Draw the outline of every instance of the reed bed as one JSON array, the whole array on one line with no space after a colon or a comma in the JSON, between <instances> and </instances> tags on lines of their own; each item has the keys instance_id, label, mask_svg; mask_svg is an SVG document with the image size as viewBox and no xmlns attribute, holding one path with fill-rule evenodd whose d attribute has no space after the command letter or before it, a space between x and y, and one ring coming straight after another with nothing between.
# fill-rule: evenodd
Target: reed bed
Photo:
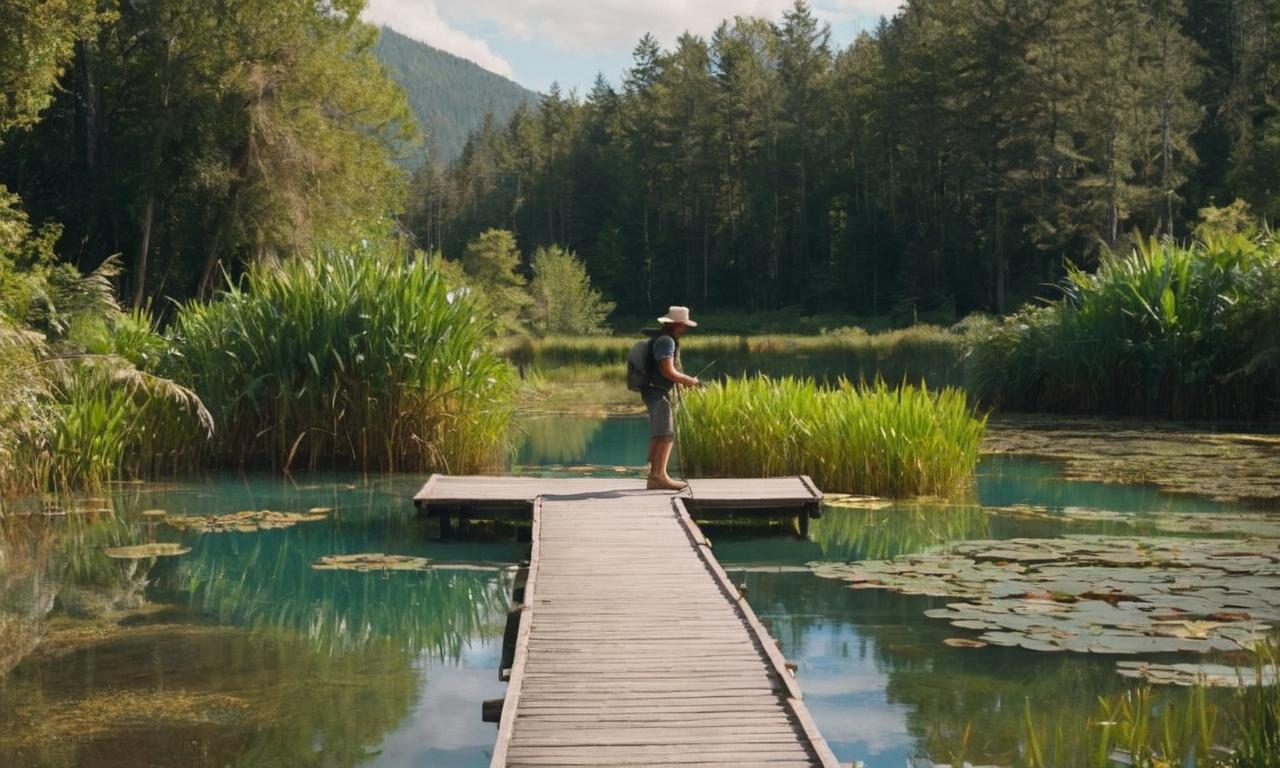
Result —
<instances>
[{"instance_id":1,"label":"reed bed","mask_svg":"<svg viewBox=\"0 0 1280 768\"><path fill-rule=\"evenodd\" d=\"M980 399L997 407L1019 410L1178 418L1262 419L1280 412L1280 292L1280 244L1266 231L1254 236L1216 234L1188 246L1170 241L1143 241L1128 255L1105 254L1095 274L1072 268L1062 287L1064 298L1043 306L1027 307L1005 320L971 322L971 349L967 361L969 387Z\"/></svg>"},{"instance_id":2,"label":"reed bed","mask_svg":"<svg viewBox=\"0 0 1280 768\"><path fill-rule=\"evenodd\" d=\"M927 383L931 388L962 385L964 337L939 326L920 325L898 330L871 334L857 327L815 336L785 335L710 335L694 332L682 339L681 355L686 371L695 372L712 363L708 376L805 376L833 384L841 378L852 380L872 380L878 376L893 382ZM514 361L544 373L565 367L610 366L620 370L630 347L641 337L637 336L554 337L520 340L507 351Z\"/></svg>"},{"instance_id":3,"label":"reed bed","mask_svg":"<svg viewBox=\"0 0 1280 768\"><path fill-rule=\"evenodd\" d=\"M172 331L175 374L198 391L214 416L220 432L211 457L194 457L220 463L288 468L357 467L368 470L469 472L494 467L503 461L514 390L511 366L487 346L493 328L474 312L469 298L451 291L429 261L379 246L293 259L277 267L252 269L240 285L231 286L210 304L188 304L177 314Z\"/></svg>"},{"instance_id":4,"label":"reed bed","mask_svg":"<svg viewBox=\"0 0 1280 768\"><path fill-rule=\"evenodd\" d=\"M891 387L879 379L869 385L840 380L834 387L821 387L811 379L754 377L723 381L686 394L678 410L678 439L686 470L697 476L772 476L808 473L824 490L901 498L921 495L952 496L967 490L972 480L987 419L974 411L962 391L949 388L937 391L911 385Z\"/></svg>"}]
</instances>

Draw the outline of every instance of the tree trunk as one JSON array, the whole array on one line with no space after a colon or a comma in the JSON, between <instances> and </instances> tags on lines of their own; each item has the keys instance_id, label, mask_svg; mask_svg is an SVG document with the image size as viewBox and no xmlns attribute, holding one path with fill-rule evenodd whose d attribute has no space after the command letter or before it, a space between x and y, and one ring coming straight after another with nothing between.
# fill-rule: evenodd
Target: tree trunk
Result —
<instances>
[{"instance_id":1,"label":"tree trunk","mask_svg":"<svg viewBox=\"0 0 1280 768\"><path fill-rule=\"evenodd\" d=\"M147 195L141 226L139 250L133 269L134 275L133 297L132 306L135 311L142 307L145 288L149 247L152 229L155 200L154 192Z\"/></svg>"}]
</instances>

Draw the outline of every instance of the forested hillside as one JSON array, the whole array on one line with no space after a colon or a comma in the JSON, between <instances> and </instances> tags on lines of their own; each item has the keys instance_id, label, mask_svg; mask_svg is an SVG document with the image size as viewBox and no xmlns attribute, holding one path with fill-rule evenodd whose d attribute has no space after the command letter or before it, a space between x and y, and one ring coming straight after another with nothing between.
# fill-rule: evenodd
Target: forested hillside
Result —
<instances>
[{"instance_id":1,"label":"forested hillside","mask_svg":"<svg viewBox=\"0 0 1280 768\"><path fill-rule=\"evenodd\" d=\"M488 71L469 61L447 53L383 27L374 53L389 68L393 78L405 92L411 109L423 134L424 142L405 159L406 165L416 168L426 160L428 151L433 153L433 161L447 163L457 158L470 133L480 128L486 114L491 113L498 122L505 122L519 105L536 106L539 98L536 94L501 76Z\"/></svg>"},{"instance_id":2,"label":"forested hillside","mask_svg":"<svg viewBox=\"0 0 1280 768\"><path fill-rule=\"evenodd\" d=\"M1091 269L1103 247L1122 247L1133 232L1186 236L1200 206L1243 198L1255 214L1275 218L1280 208L1280 5L1272 0L1077 0L1031 1L909 0L898 14L841 50L802 1L778 22L748 17L725 22L707 39L686 33L667 51L646 35L617 88L602 78L583 100L552 91L537 112L516 112L507 124L484 124L447 173L426 169L414 180L409 221L422 244L457 254L467 240L490 225L513 229L525 254L538 245L559 244L583 255L597 284L628 313L679 300L712 308L800 306L862 313L1008 311L1061 277L1068 262Z\"/></svg>"}]
</instances>

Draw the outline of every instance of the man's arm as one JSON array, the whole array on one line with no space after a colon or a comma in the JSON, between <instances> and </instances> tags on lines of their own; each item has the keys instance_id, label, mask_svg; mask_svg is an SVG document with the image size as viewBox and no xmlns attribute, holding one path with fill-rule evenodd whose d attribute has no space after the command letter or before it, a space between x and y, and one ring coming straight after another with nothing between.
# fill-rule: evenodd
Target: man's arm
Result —
<instances>
[{"instance_id":1,"label":"man's arm","mask_svg":"<svg viewBox=\"0 0 1280 768\"><path fill-rule=\"evenodd\" d=\"M676 370L674 363L674 359L670 357L659 358L659 369L663 376L670 380L688 387L695 387L700 385L700 380L695 377L688 376Z\"/></svg>"}]
</instances>

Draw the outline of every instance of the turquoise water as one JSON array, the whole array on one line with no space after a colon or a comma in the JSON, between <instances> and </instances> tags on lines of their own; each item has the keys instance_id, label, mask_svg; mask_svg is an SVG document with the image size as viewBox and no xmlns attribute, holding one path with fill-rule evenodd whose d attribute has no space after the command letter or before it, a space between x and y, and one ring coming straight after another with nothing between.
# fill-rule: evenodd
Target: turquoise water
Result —
<instances>
[{"instance_id":1,"label":"turquoise water","mask_svg":"<svg viewBox=\"0 0 1280 768\"><path fill-rule=\"evenodd\" d=\"M110 496L62 506L114 510L0 520L0 766L264 765L486 766L496 729L480 720L480 703L505 692L497 674L513 564L528 555L507 530L490 533L490 541L439 542L433 525L414 516L409 499L425 478L324 476L297 483L273 477L221 477L207 482L118 487ZM1049 716L1084 722L1099 695L1123 688L1110 660L992 648L958 650L940 642L957 631L920 614L945 600L847 589L843 582L815 577L802 566L809 561L890 557L968 538L1043 536L1125 529L1113 521L1074 520L1059 514L1063 507L1085 507L1152 518L1167 514L1231 511L1230 505L1162 494L1145 487L1062 481L1053 464L1028 459L992 458L983 460L972 498L958 504L907 504L881 511L827 509L806 539L707 525L717 555L797 668L808 706L841 761L863 760L869 768L900 768L910 756L948 762L969 729L967 760L1010 764L1020 742L1024 702L1029 698ZM614 474L633 472L643 460L647 435L643 420L559 417L531 422L517 459L520 471ZM147 510L186 516L224 515L244 510L304 511L329 508L326 519L279 529L209 533L178 529ZM312 569L324 555L382 553L431 559L430 570L368 573ZM178 556L138 560L111 559L106 548L150 542L176 543L191 550ZM1028 505L1036 515L991 508Z\"/></svg>"}]
</instances>

